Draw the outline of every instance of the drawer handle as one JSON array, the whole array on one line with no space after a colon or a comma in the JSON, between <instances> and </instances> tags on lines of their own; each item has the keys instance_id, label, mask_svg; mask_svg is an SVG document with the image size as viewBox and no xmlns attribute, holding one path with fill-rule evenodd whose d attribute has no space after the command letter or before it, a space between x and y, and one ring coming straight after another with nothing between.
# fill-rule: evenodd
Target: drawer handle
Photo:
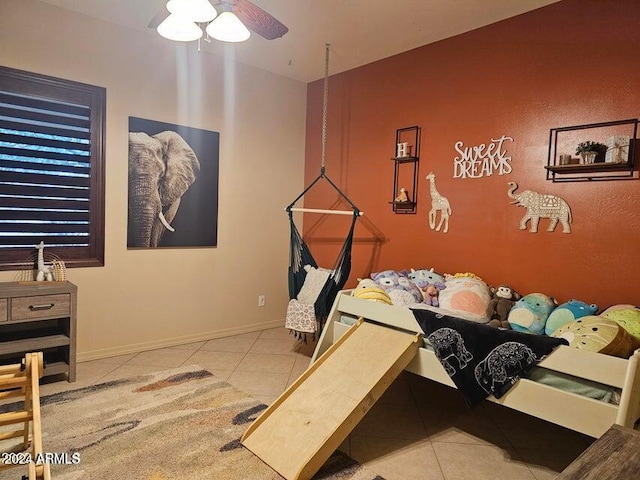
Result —
<instances>
[{"instance_id":1,"label":"drawer handle","mask_svg":"<svg viewBox=\"0 0 640 480\"><path fill-rule=\"evenodd\" d=\"M34 311L48 310L54 307L55 303L48 303L50 304L31 305L29 306L29 310Z\"/></svg>"}]
</instances>

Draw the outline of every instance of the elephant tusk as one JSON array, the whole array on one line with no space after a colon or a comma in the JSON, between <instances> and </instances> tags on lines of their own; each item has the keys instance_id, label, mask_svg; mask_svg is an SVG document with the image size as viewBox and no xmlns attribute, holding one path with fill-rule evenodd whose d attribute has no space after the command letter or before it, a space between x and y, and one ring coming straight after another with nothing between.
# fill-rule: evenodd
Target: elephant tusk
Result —
<instances>
[{"instance_id":1,"label":"elephant tusk","mask_svg":"<svg viewBox=\"0 0 640 480\"><path fill-rule=\"evenodd\" d=\"M172 232L175 232L175 229L169 224L164 216L164 214L160 211L158 216L161 222L165 227L168 230Z\"/></svg>"}]
</instances>

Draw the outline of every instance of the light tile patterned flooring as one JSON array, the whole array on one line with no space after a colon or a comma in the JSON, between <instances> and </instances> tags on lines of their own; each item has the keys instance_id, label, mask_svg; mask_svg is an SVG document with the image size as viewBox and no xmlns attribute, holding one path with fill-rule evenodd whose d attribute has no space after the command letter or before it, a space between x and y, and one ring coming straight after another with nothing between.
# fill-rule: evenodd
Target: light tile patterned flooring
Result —
<instances>
[{"instance_id":1,"label":"light tile patterned flooring","mask_svg":"<svg viewBox=\"0 0 640 480\"><path fill-rule=\"evenodd\" d=\"M389 480L499 480L551 480L591 444L591 438L488 402L474 409L468 409L457 391L409 373L403 372L342 445L341 450L370 467L372 471ZM312 347L298 342L283 327L263 331L82 363L78 363L78 379L76 383L59 382L42 385L42 395L114 379L186 365L197 364L265 403L270 403L309 366Z\"/></svg>"}]
</instances>

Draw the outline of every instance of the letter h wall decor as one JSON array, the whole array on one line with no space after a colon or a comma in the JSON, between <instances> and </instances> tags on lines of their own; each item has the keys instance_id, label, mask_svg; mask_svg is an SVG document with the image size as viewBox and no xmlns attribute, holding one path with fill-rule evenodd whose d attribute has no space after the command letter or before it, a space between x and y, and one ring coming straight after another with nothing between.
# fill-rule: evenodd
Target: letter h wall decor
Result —
<instances>
[{"instance_id":1,"label":"letter h wall decor","mask_svg":"<svg viewBox=\"0 0 640 480\"><path fill-rule=\"evenodd\" d=\"M127 248L184 247L215 247L217 243L219 153L219 133L210 131L138 118L129 116L128 214Z\"/></svg>"}]
</instances>

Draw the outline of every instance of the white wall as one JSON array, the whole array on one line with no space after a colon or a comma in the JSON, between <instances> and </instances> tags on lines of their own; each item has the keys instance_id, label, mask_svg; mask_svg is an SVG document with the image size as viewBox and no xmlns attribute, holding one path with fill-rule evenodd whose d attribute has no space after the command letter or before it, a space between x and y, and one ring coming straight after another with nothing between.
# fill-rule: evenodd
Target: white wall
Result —
<instances>
[{"instance_id":1,"label":"white wall","mask_svg":"<svg viewBox=\"0 0 640 480\"><path fill-rule=\"evenodd\" d=\"M104 267L70 269L67 277L79 287L78 314L78 359L89 359L282 325L287 302L288 222L282 209L301 191L303 182L305 130L306 84L233 62L231 46L226 59L197 51L194 45L178 45L149 32L134 31L33 0L1 0L0 5L0 64L6 66L106 87L107 93L106 162L106 238ZM220 132L220 186L217 248L136 250L126 249L128 124L129 115ZM0 272L0 281L13 281L16 272ZM257 295L266 294L266 307L257 308Z\"/></svg>"}]
</instances>

